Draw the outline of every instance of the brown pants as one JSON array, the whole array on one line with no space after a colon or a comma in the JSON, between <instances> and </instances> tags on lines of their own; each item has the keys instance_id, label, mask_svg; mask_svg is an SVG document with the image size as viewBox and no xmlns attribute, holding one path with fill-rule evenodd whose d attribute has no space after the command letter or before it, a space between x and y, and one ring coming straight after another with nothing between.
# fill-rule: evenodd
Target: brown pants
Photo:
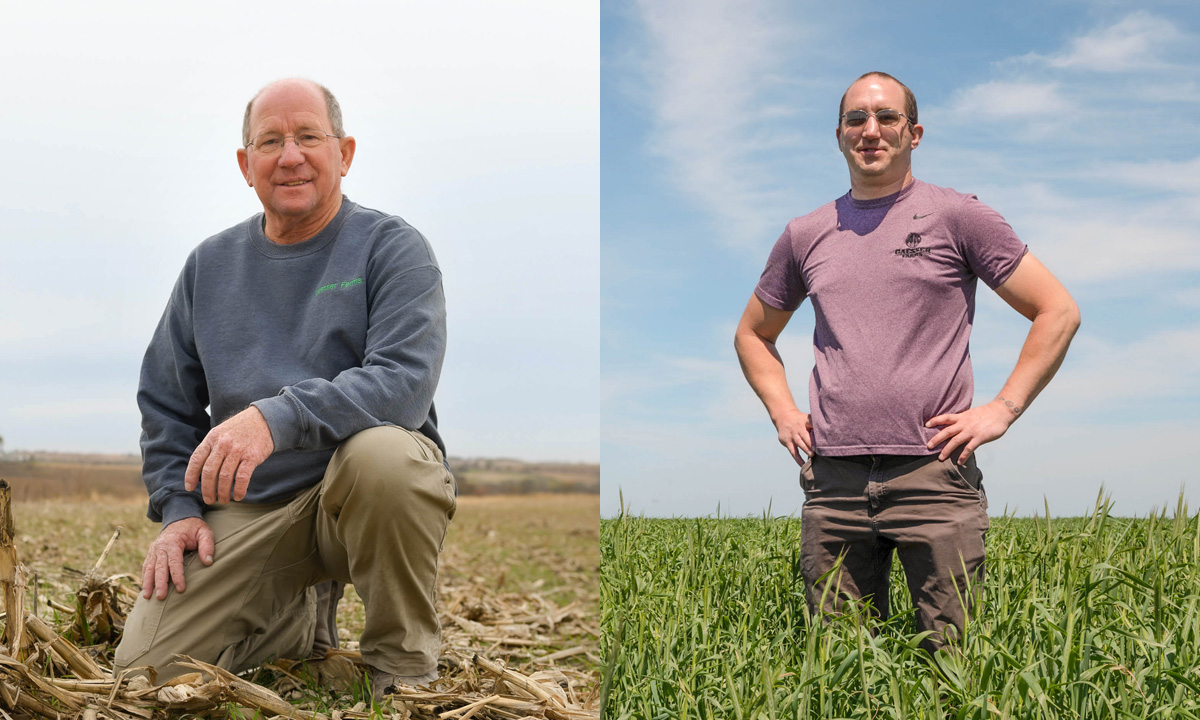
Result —
<instances>
[{"instance_id":1,"label":"brown pants","mask_svg":"<svg viewBox=\"0 0 1200 720\"><path fill-rule=\"evenodd\" d=\"M899 555L916 612L916 631L934 630L921 644L932 653L947 640L946 626L952 624L961 638L966 614L971 611L984 578L984 538L989 525L981 474L972 455L965 467L959 468L951 459L940 463L936 456L902 456L878 455L843 457L813 456L801 471L801 482L806 496L801 525L802 565L807 601L812 612L841 613L848 601L870 600L874 613L885 620L889 614L889 583L893 552ZM841 557L840 573L830 572Z\"/></svg>"},{"instance_id":2,"label":"brown pants","mask_svg":"<svg viewBox=\"0 0 1200 720\"><path fill-rule=\"evenodd\" d=\"M274 657L305 658L311 650L317 620L315 584L331 579L353 583L365 606L365 624L360 646L364 661L384 671L403 676L423 676L435 671L440 651L440 624L434 605L439 551L456 506L454 483L435 444L419 433L387 425L365 430L343 442L329 463L322 483L285 502L266 505L235 503L208 508L204 517L216 537L213 565L204 567L193 551L185 556L186 591L178 594L172 585L165 600L139 598L129 617L115 656L115 668L154 666L160 682L189 671L171 662L181 653L238 673Z\"/></svg>"}]
</instances>

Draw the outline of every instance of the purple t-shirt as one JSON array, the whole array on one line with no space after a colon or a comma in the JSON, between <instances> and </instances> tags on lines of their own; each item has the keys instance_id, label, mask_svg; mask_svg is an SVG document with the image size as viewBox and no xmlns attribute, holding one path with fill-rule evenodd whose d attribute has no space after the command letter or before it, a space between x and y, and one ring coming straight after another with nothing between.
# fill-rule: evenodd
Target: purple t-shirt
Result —
<instances>
[{"instance_id":1,"label":"purple t-shirt","mask_svg":"<svg viewBox=\"0 0 1200 720\"><path fill-rule=\"evenodd\" d=\"M914 180L897 194L868 201L855 200L849 194L789 223L774 247L755 291L760 300L779 310L794 311L807 297L812 301L816 320L814 336L815 365L809 384L814 450L828 456L867 454L929 455L926 444L939 430L923 426L934 415L968 410L974 394L968 341L974 316L976 277L995 289L1014 271L1027 249L1000 215L973 196Z\"/></svg>"}]
</instances>

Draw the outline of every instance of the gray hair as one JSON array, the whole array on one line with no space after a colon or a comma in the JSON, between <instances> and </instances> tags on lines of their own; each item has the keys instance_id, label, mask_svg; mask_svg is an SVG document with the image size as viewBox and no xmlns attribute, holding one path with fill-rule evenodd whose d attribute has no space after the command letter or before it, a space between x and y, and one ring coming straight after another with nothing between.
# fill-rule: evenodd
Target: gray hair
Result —
<instances>
[{"instance_id":1,"label":"gray hair","mask_svg":"<svg viewBox=\"0 0 1200 720\"><path fill-rule=\"evenodd\" d=\"M325 103L333 136L344 137L345 135L341 108L336 98L328 88L318 83L311 81L305 81L310 83L322 93ZM243 120L242 133L243 147L250 145L250 128L251 116L254 102L269 85L259 91L246 105Z\"/></svg>"}]
</instances>

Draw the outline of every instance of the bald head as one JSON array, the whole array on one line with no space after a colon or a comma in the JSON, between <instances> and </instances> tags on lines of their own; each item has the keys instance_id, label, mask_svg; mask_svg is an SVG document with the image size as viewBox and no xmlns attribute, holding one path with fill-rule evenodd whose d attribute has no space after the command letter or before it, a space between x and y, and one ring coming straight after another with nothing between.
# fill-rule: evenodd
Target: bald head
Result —
<instances>
[{"instance_id":1,"label":"bald head","mask_svg":"<svg viewBox=\"0 0 1200 720\"><path fill-rule=\"evenodd\" d=\"M857 78L851 86L863 80L870 78L877 78L893 82L902 89L904 96L904 114L913 125L918 123L917 104L914 93L909 88L896 78L887 73L879 71L870 71ZM840 125L842 115L845 111L845 104L849 89L843 95L839 106L838 121Z\"/></svg>"},{"instance_id":2,"label":"bald head","mask_svg":"<svg viewBox=\"0 0 1200 720\"><path fill-rule=\"evenodd\" d=\"M251 138L252 115L255 102L264 94L276 89L291 86L304 86L312 89L321 95L324 101L327 115L333 135L341 137L345 135L340 105L330 90L321 84L309 80L297 78L289 78L276 81L264 87L248 102L244 113L242 133L243 137L242 147L249 145Z\"/></svg>"}]
</instances>

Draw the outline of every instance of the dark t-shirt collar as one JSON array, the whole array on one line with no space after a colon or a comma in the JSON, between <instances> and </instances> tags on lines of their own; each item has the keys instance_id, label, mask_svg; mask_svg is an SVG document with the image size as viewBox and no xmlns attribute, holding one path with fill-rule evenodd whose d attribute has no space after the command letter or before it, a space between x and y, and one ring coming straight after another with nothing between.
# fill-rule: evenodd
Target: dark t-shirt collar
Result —
<instances>
[{"instance_id":1,"label":"dark t-shirt collar","mask_svg":"<svg viewBox=\"0 0 1200 720\"><path fill-rule=\"evenodd\" d=\"M914 178L913 181L897 192L883 197L866 200L861 200L855 199L849 190L843 197L843 200L847 201L853 209L866 210L875 209L892 205L898 202L913 192L916 186L922 182Z\"/></svg>"},{"instance_id":2,"label":"dark t-shirt collar","mask_svg":"<svg viewBox=\"0 0 1200 720\"><path fill-rule=\"evenodd\" d=\"M283 258L304 256L322 250L336 239L345 220L358 206L343 195L340 209L333 219L315 235L299 243L287 244L278 244L271 241L265 234L265 213L260 213L247 220L251 241L260 252L269 257Z\"/></svg>"}]
</instances>

